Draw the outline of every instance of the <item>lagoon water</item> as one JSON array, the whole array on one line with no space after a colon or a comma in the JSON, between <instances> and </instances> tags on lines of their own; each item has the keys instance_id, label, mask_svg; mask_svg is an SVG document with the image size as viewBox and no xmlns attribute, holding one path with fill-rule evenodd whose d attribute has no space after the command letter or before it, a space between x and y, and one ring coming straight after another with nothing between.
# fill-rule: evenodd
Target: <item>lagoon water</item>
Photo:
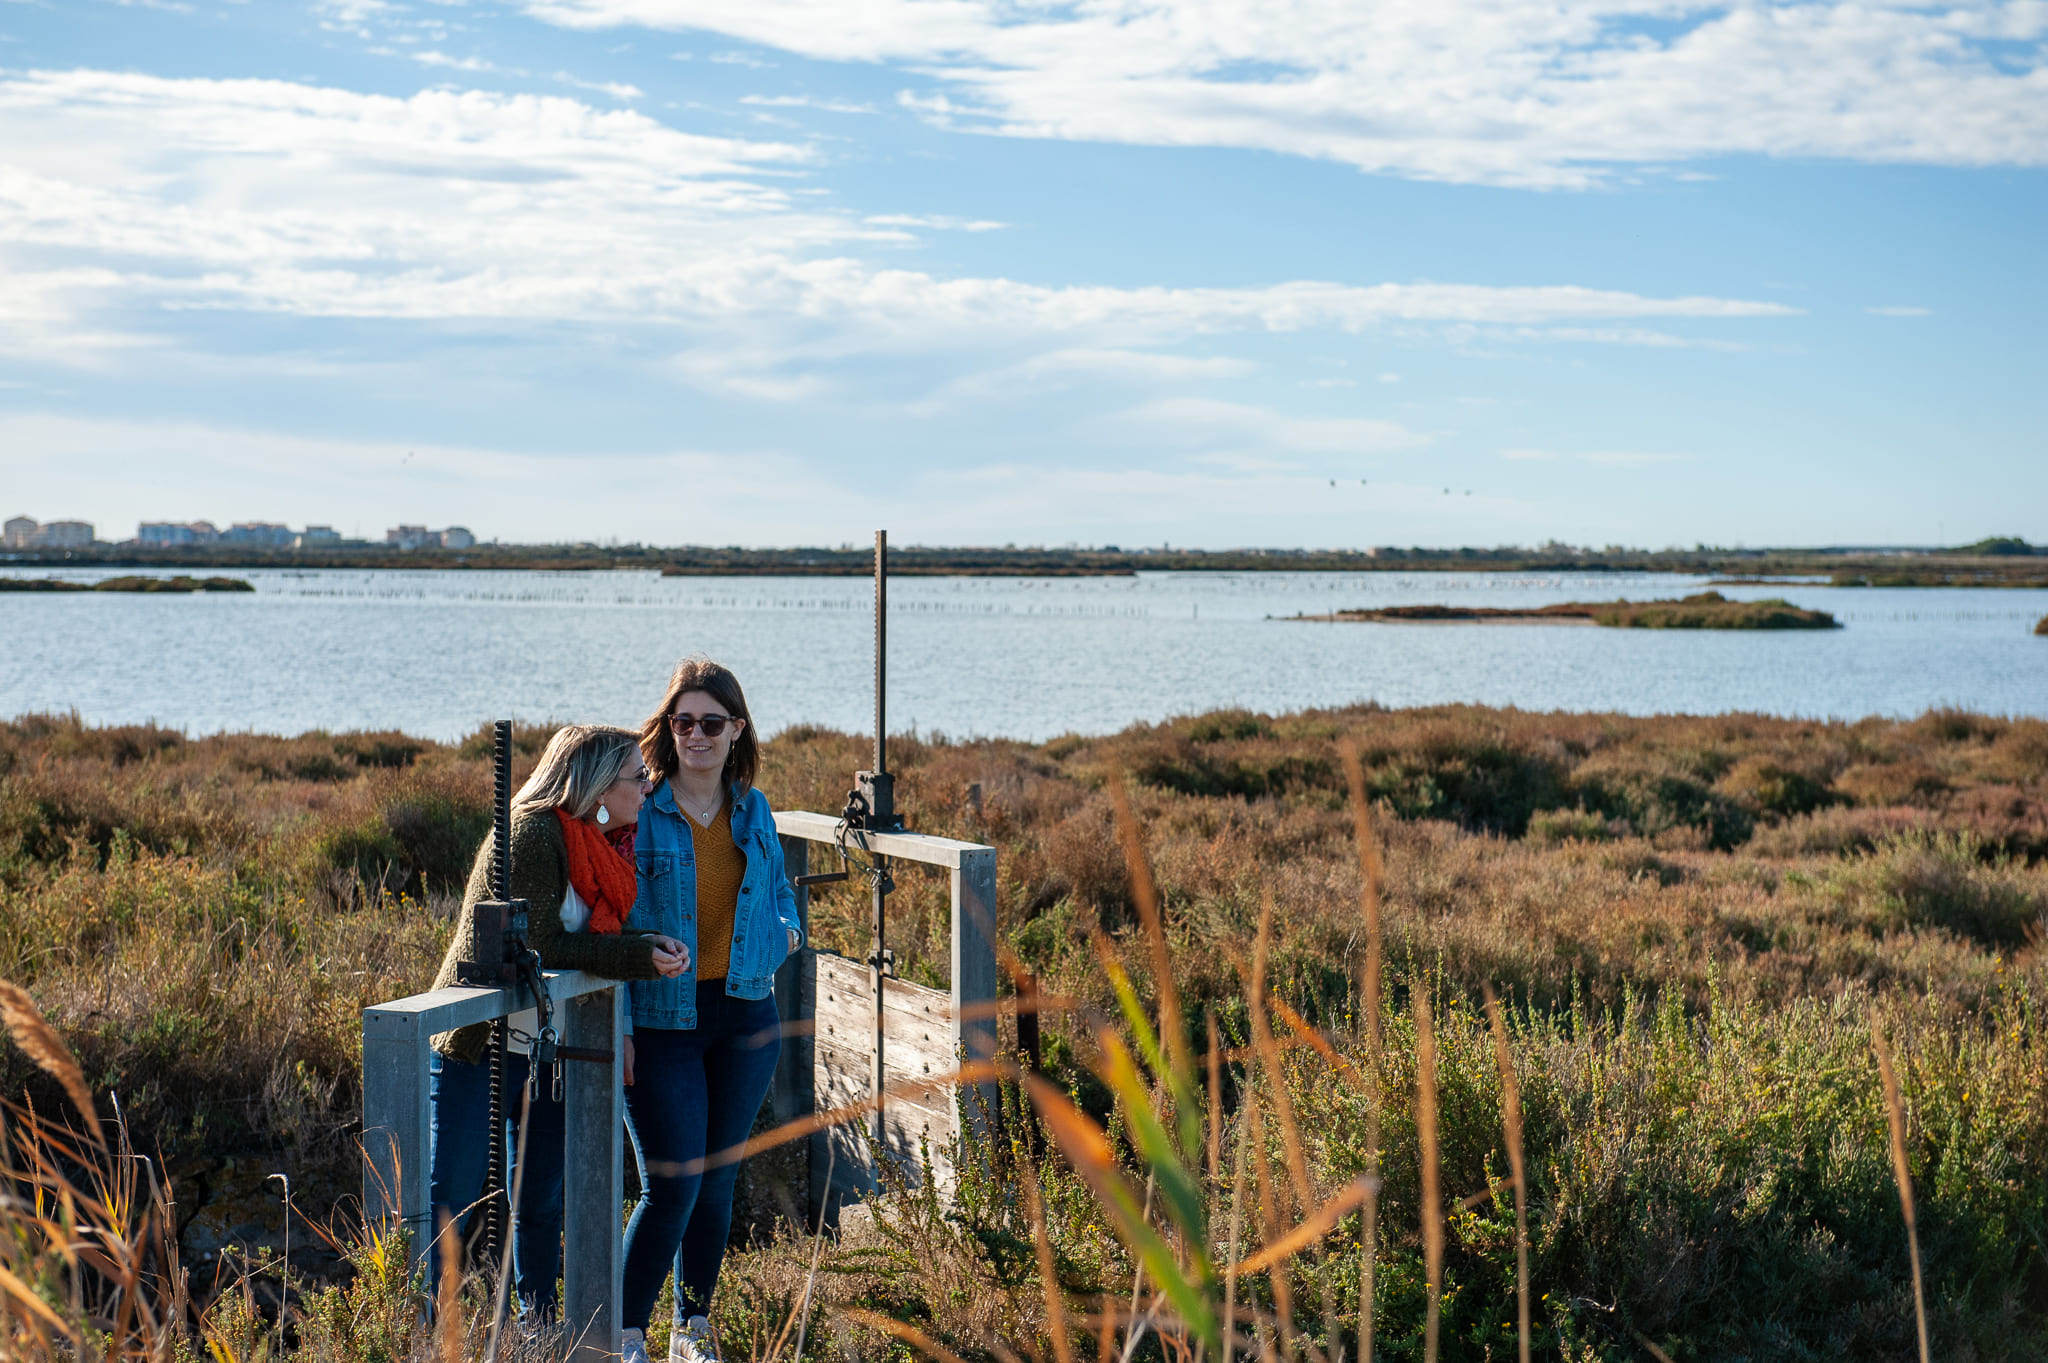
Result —
<instances>
[{"instance_id":1,"label":"lagoon water","mask_svg":"<svg viewBox=\"0 0 2048 1363\"><path fill-rule=\"evenodd\" d=\"M1546 709L1711 713L1739 709L1819 718L1911 714L1944 704L1999 714L2048 715L2048 640L2030 633L2048 607L2048 591L1832 588L1800 583L1720 590L1741 599L1775 595L1835 613L1845 630L1777 633L1625 630L1561 626L1298 623L1283 617L1349 607L1429 603L1510 606L1577 600L1666 598L1702 589L1705 579L1662 575L1305 573L1152 573L1112 578L892 578L890 586L890 730L1039 739L1235 705L1271 712L1372 701L1391 707L1457 701ZM871 726L871 582L858 578L663 578L648 572L261 571L244 573L257 592L220 595L0 594L0 715L75 709L91 723L154 721L193 732L394 729L447 740L496 717L635 723L647 713L677 657L704 651L736 669L766 732L805 722L864 732Z\"/></svg>"}]
</instances>

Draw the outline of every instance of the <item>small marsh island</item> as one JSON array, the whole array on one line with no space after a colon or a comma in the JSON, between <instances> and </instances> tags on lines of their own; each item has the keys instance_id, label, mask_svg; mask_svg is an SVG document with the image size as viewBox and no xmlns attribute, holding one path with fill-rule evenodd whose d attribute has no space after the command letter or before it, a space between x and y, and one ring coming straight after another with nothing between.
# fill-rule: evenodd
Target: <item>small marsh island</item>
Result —
<instances>
[{"instance_id":1,"label":"small marsh island","mask_svg":"<svg viewBox=\"0 0 2048 1363\"><path fill-rule=\"evenodd\" d=\"M1572 602L1525 608L1502 608L1420 605L1349 610L1287 617L1292 620L1329 622L1598 625L1617 628L1775 630L1841 628L1840 623L1828 612L1800 608L1778 598L1746 602L1729 600L1713 590L1678 599L1635 602L1622 600L1600 603Z\"/></svg>"},{"instance_id":2,"label":"small marsh island","mask_svg":"<svg viewBox=\"0 0 2048 1363\"><path fill-rule=\"evenodd\" d=\"M0 578L0 592L76 593L83 592L159 594L188 594L200 592L254 592L254 586L246 580L217 576L200 579L184 575L169 577L134 575L104 579L96 582L79 582L53 578Z\"/></svg>"}]
</instances>

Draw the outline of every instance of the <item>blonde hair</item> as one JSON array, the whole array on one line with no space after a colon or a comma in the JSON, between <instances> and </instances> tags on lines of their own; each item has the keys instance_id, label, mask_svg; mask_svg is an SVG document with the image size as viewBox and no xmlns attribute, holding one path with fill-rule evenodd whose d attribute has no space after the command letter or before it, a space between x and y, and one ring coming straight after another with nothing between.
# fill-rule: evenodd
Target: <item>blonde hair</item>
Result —
<instances>
[{"instance_id":1,"label":"blonde hair","mask_svg":"<svg viewBox=\"0 0 2048 1363\"><path fill-rule=\"evenodd\" d=\"M560 808L575 818L588 818L604 794L640 756L637 734L623 728L604 725L567 725L553 735L532 774L511 799L513 815Z\"/></svg>"}]
</instances>

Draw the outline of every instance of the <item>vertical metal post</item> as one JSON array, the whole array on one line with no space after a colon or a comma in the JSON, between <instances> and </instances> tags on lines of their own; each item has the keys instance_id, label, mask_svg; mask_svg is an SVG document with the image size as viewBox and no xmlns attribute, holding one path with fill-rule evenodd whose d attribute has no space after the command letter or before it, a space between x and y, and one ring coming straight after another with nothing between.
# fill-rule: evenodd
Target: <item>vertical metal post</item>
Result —
<instances>
[{"instance_id":1,"label":"vertical metal post","mask_svg":"<svg viewBox=\"0 0 2048 1363\"><path fill-rule=\"evenodd\" d=\"M887 530L876 530L875 542L874 579L875 625L874 687L875 703L874 770L878 773L886 772L886 572Z\"/></svg>"},{"instance_id":2,"label":"vertical metal post","mask_svg":"<svg viewBox=\"0 0 2048 1363\"><path fill-rule=\"evenodd\" d=\"M878 1147L886 1148L885 1117L885 983L887 976L886 931L886 878L878 876L872 891L872 946L871 969L874 1011L874 1040L871 1071L871 1092L876 1102L871 1121L871 1132ZM876 530L874 574L875 591L875 645L874 674L875 722L874 742L874 788L878 795L890 792L886 762L886 578L887 530ZM884 824L893 812L893 807L888 811L873 811L884 816ZM877 868L884 866L884 858L874 857Z\"/></svg>"},{"instance_id":3,"label":"vertical metal post","mask_svg":"<svg viewBox=\"0 0 2048 1363\"><path fill-rule=\"evenodd\" d=\"M506 1128L511 1096L505 1091L509 1026L504 1017L491 1022L489 1050L489 1139L484 1212L487 1228L483 1243L486 1263L500 1264L512 1230L510 1151ZM493 840L495 853L492 867L493 905L489 909L504 916L511 897L511 822L510 818L512 721L500 720L495 723ZM501 916L498 926L501 945L508 925Z\"/></svg>"},{"instance_id":4,"label":"vertical metal post","mask_svg":"<svg viewBox=\"0 0 2048 1363\"><path fill-rule=\"evenodd\" d=\"M620 1132L624 1120L622 1047L623 987L614 987L574 998L563 1005L565 1045L608 1051L613 1059L607 1062L579 1061L564 1067L565 1155L563 1197L564 1225L564 1321L569 1363L590 1363L619 1358L623 1259L620 1223L624 1184Z\"/></svg>"}]
</instances>

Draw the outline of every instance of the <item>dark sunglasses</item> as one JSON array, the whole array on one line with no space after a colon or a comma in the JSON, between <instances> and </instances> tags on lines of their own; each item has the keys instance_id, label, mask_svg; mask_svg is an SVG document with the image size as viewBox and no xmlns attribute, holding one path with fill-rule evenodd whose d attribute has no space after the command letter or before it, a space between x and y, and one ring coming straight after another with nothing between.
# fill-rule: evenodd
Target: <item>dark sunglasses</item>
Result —
<instances>
[{"instance_id":1,"label":"dark sunglasses","mask_svg":"<svg viewBox=\"0 0 2048 1363\"><path fill-rule=\"evenodd\" d=\"M700 729L705 736L715 738L723 732L729 722L737 722L736 717L719 714L707 714L701 717L678 713L669 717L669 726L677 736L687 736L693 728Z\"/></svg>"}]
</instances>

